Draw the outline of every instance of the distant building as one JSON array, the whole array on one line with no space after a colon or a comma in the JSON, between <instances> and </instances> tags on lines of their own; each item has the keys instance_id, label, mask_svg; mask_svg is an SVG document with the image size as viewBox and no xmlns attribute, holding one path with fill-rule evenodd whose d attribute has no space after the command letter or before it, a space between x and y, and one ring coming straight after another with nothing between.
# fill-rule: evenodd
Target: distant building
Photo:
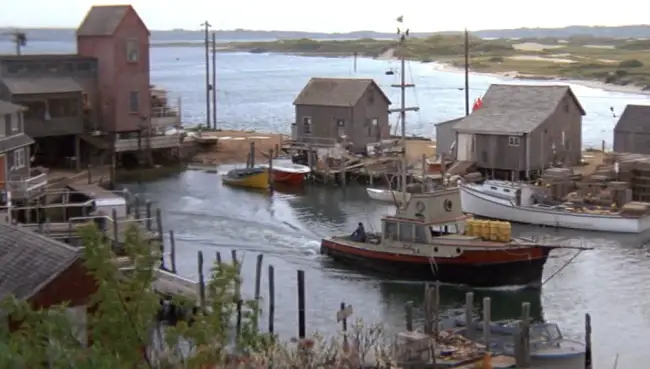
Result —
<instances>
[{"instance_id":1,"label":"distant building","mask_svg":"<svg viewBox=\"0 0 650 369\"><path fill-rule=\"evenodd\" d=\"M650 106L638 105L627 105L623 113L620 117L614 129L614 139L613 148L615 152L621 152L643 154L650 154Z\"/></svg>"},{"instance_id":2,"label":"distant building","mask_svg":"<svg viewBox=\"0 0 650 369\"><path fill-rule=\"evenodd\" d=\"M528 177L548 167L554 162L562 162L567 165L574 165L580 163L582 144L582 117L586 113L569 86L537 85L491 85L484 97L482 107L454 124L453 128L456 133L457 160L474 162L479 169L493 172L495 176L508 178L512 172L518 173L520 177Z\"/></svg>"},{"instance_id":3,"label":"distant building","mask_svg":"<svg viewBox=\"0 0 650 369\"><path fill-rule=\"evenodd\" d=\"M294 101L295 109L295 122L293 126L293 137L296 141L312 144L316 146L331 146L344 136L352 143L352 149L356 151L365 150L367 144L377 142L390 137L390 129L388 117L390 101L378 85L371 79L312 78Z\"/></svg>"},{"instance_id":4,"label":"distant building","mask_svg":"<svg viewBox=\"0 0 650 369\"><path fill-rule=\"evenodd\" d=\"M67 304L70 318L81 329L75 334L82 344L87 342L86 317L86 307L92 294L96 291L96 283L84 265L82 257L82 250L43 236L27 229L0 222L0 257L0 301L12 296L21 301L27 301L34 309L47 309L56 305ZM11 321L10 329L17 329L19 323Z\"/></svg>"},{"instance_id":5,"label":"distant building","mask_svg":"<svg viewBox=\"0 0 650 369\"><path fill-rule=\"evenodd\" d=\"M3 198L0 203L6 203L7 192L11 192L12 203L18 204L40 198L47 183L47 174L37 169L32 169L31 162L30 145L34 143L33 139L24 134L24 122L23 113L27 108L0 100L0 189L4 194Z\"/></svg>"},{"instance_id":6,"label":"distant building","mask_svg":"<svg viewBox=\"0 0 650 369\"><path fill-rule=\"evenodd\" d=\"M435 130L436 152L437 155L444 154L448 157L456 157L455 145L454 144L456 140L456 133L454 130L454 125L458 122L463 119L462 117L446 121L435 124Z\"/></svg>"}]
</instances>

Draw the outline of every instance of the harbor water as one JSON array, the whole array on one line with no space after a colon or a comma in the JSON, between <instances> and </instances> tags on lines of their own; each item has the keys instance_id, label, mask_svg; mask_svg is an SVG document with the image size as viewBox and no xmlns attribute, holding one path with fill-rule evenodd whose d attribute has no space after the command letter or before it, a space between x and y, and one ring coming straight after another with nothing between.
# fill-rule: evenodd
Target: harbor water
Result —
<instances>
[{"instance_id":1,"label":"harbor water","mask_svg":"<svg viewBox=\"0 0 650 369\"><path fill-rule=\"evenodd\" d=\"M297 334L296 270L301 269L306 272L308 330L332 333L337 330L335 314L342 299L354 306L355 316L369 322L382 321L394 332L404 328L404 304L411 299L420 310L423 300L423 284L391 280L340 267L319 255L319 240L326 235L351 233L359 222L365 222L367 229L378 229L380 216L393 212L393 207L368 200L363 188L332 189L309 188L293 193L263 193L223 187L218 174L199 171L187 171L155 182L124 184L128 188L145 196L163 210L165 228L176 232L178 268L184 276L197 277L196 254L201 249L208 260L218 251L226 259L234 248L244 260L245 291L252 292L256 253L264 253L266 265L274 264L276 272L276 328L286 338ZM594 250L585 252L544 285L541 292L500 290L476 291L477 306L484 295L493 298L493 319L517 318L522 300L531 302L533 317L558 322L567 336L581 338L584 332L584 313L592 313L595 368L611 368L618 353L620 368L639 368L648 355L645 350L650 340L650 283L649 236L619 235L515 226L514 234L548 235L578 244L593 246ZM388 87L398 76L385 75L386 69L397 68L396 62L359 59L356 74L351 59L237 53L224 53L217 56L218 121L223 128L290 132L290 123L294 121L292 101L310 77L374 77L393 101L398 101L397 93ZM431 64L412 63L409 69L417 88L408 97L410 105L419 105L422 112L409 115L407 132L432 137L434 123L464 115L463 73L439 71ZM151 52L152 83L182 97L184 123L198 124L205 121L203 48L198 47L156 47ZM649 104L650 98L646 95L616 93L574 85L574 90L586 110L583 132L585 146L600 146L601 139L611 143L612 131L617 118L613 117L609 107L619 116L626 104ZM24 52L74 52L74 43L70 42L31 42ZM483 94L491 83L514 83L493 76L471 75L471 100ZM557 250L552 253L544 271L549 278L573 256L573 252ZM450 309L462 307L465 290L446 286L442 292L443 305ZM0 44L0 52L11 52L11 44Z\"/></svg>"}]
</instances>

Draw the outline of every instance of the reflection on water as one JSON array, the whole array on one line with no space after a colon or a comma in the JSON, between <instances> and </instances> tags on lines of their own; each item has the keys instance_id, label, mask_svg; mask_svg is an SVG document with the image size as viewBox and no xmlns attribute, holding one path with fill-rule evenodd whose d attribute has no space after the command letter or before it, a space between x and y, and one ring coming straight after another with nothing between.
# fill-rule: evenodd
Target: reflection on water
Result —
<instances>
[{"instance_id":1,"label":"reflection on water","mask_svg":"<svg viewBox=\"0 0 650 369\"><path fill-rule=\"evenodd\" d=\"M233 248L243 260L244 281L254 281L255 255L263 252L265 264L276 266L276 325L283 336L296 335L297 329L296 269L302 269L306 272L308 330L332 333L338 329L334 316L342 299L354 306L355 316L368 321L384 321L393 332L404 328L404 304L411 299L416 307L416 317L422 318L423 284L388 280L341 266L319 255L320 238L327 235L352 233L358 222L367 223L367 229L379 229L381 216L394 212L392 205L369 201L363 188L351 186L347 188L332 189L313 187L296 190L278 188L273 194L223 187L219 174L196 171L187 171L177 176L150 183L126 185L132 190L143 193L163 209L164 228L176 230L177 266L181 274L196 278L196 252L202 250L208 259L218 251L226 261ZM642 359L650 329L650 301L645 297L650 293L649 252L646 235L615 235L514 225L513 234L550 236L595 248L584 253L544 285L541 291L475 291L475 306L480 313L482 297L489 296L492 300L492 315L494 320L519 318L521 301L530 301L532 317L559 323L562 330L569 338L580 338L584 331L584 312L592 313L594 353L596 362L610 363L618 352L622 367ZM544 275L547 279L558 271L576 252L572 250L554 250L546 265ZM465 289L443 286L441 293L442 305L451 309L463 307ZM253 283L246 282L243 291L252 294ZM610 334L625 329L625 340Z\"/></svg>"}]
</instances>

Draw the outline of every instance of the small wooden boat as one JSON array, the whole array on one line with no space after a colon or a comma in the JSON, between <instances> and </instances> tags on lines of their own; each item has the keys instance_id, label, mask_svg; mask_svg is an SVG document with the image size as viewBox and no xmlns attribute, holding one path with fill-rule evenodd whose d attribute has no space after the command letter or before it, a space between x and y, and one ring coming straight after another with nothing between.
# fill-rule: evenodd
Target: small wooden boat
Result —
<instances>
[{"instance_id":1,"label":"small wooden boat","mask_svg":"<svg viewBox=\"0 0 650 369\"><path fill-rule=\"evenodd\" d=\"M258 167L256 168L248 168L234 169L230 171L222 177L222 182L227 185L241 187L265 189L269 187L269 175L267 169Z\"/></svg>"},{"instance_id":2,"label":"small wooden boat","mask_svg":"<svg viewBox=\"0 0 650 369\"><path fill-rule=\"evenodd\" d=\"M304 182L306 175L310 173L311 169L306 165L290 163L278 162L272 162L272 174L274 183L289 185L300 185ZM269 168L268 164L259 165L262 168Z\"/></svg>"}]
</instances>

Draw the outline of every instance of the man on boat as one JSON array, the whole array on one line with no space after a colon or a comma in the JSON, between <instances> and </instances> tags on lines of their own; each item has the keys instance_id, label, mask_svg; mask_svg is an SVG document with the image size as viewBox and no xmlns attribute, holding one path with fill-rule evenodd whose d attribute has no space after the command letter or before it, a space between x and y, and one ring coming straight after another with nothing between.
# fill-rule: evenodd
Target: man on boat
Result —
<instances>
[{"instance_id":1,"label":"man on boat","mask_svg":"<svg viewBox=\"0 0 650 369\"><path fill-rule=\"evenodd\" d=\"M359 222L358 225L357 229L352 233L351 237L350 237L352 241L359 242L366 242L367 238L363 223Z\"/></svg>"}]
</instances>

